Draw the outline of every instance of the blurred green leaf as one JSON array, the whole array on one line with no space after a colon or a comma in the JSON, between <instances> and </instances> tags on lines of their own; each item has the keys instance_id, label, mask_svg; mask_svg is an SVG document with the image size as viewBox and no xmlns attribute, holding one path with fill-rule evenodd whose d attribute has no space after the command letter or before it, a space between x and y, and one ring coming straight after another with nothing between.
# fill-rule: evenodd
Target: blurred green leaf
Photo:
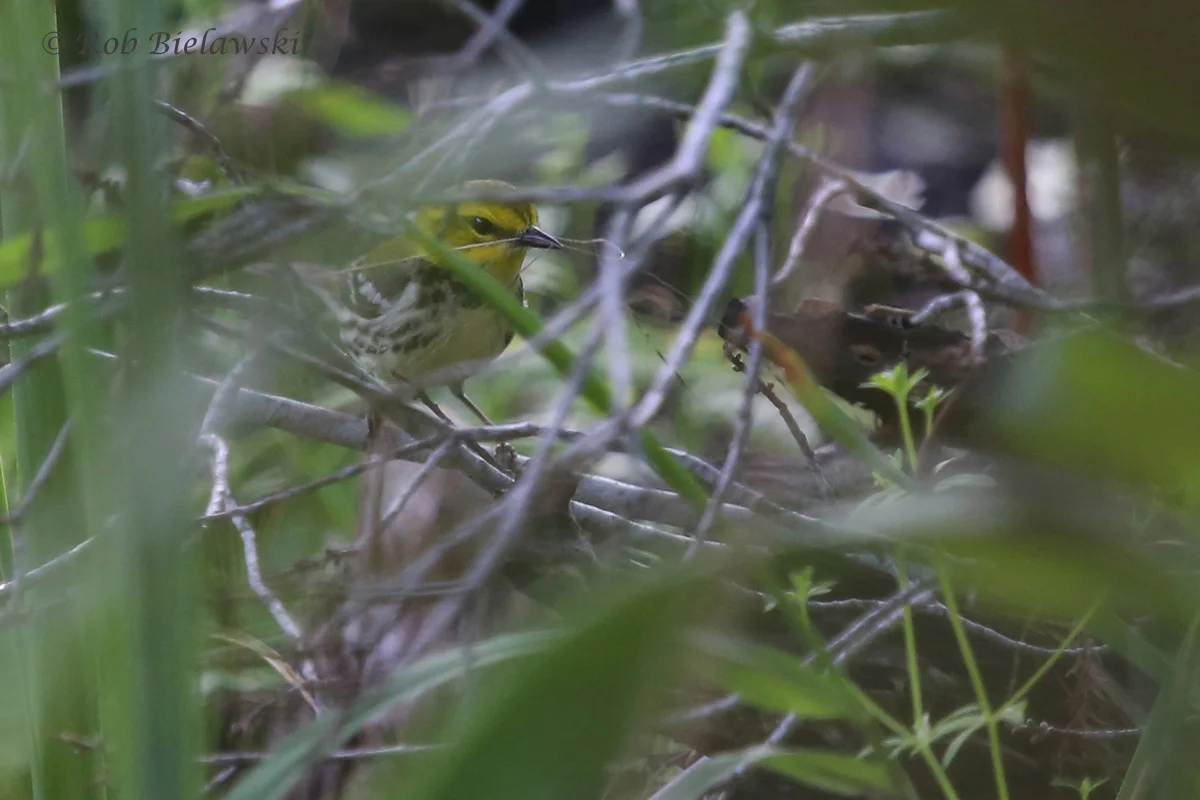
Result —
<instances>
[{"instance_id":1,"label":"blurred green leaf","mask_svg":"<svg viewBox=\"0 0 1200 800\"><path fill-rule=\"evenodd\" d=\"M649 800L694 800L702 797L713 788L773 752L767 748L756 747L750 749L719 754L700 758L683 772L677 776L666 786L652 796Z\"/></svg>"},{"instance_id":2,"label":"blurred green leaf","mask_svg":"<svg viewBox=\"0 0 1200 800\"><path fill-rule=\"evenodd\" d=\"M1080 619L1097 601L1107 597L1123 608L1156 613L1184 622L1200 597L1190 581L1169 571L1129 537L1119 503L1107 508L1090 495L1087 502L1059 495L1044 502L1018 495L1003 497L994 492L974 490L900 495L885 507L859 509L852 514L854 526L888 538L922 540L949 553L956 584L962 579L1006 609L1033 612L1049 618Z\"/></svg>"},{"instance_id":3,"label":"blurred green leaf","mask_svg":"<svg viewBox=\"0 0 1200 800\"><path fill-rule=\"evenodd\" d=\"M1178 758L1181 742L1193 741L1196 730L1195 722L1187 720L1193 709L1193 700L1200 660L1200 616L1193 621L1176 657L1170 676L1163 682L1118 794L1118 800L1133 800L1162 792L1162 796L1181 796L1159 786L1167 779L1196 781L1198 767L1194 758Z\"/></svg>"},{"instance_id":4,"label":"blurred green leaf","mask_svg":"<svg viewBox=\"0 0 1200 800\"><path fill-rule=\"evenodd\" d=\"M668 668L679 649L675 634L682 612L695 609L699 585L686 577L661 575L654 580L623 591L608 601L588 599L591 606L560 641L508 681L489 690L472 704L472 713L451 751L437 758L423 789L408 796L425 800L486 797L490 800L601 797L605 782L605 765L618 753L640 717L652 710L646 693L669 674Z\"/></svg>"},{"instance_id":5,"label":"blurred green leaf","mask_svg":"<svg viewBox=\"0 0 1200 800\"><path fill-rule=\"evenodd\" d=\"M384 136L398 133L408 126L412 117L410 113L387 101L360 88L348 85L339 84L296 90L288 93L288 99L334 129L348 136Z\"/></svg>"},{"instance_id":6,"label":"blurred green leaf","mask_svg":"<svg viewBox=\"0 0 1200 800\"><path fill-rule=\"evenodd\" d=\"M461 648L435 654L396 671L384 685L363 694L357 702L344 713L327 712L293 733L276 748L270 758L264 761L237 784L225 800L269 800L286 796L289 790L303 775L305 769L323 754L336 749L370 721L407 699L462 677L468 666L477 669L536 652L554 641L555 635L538 632L501 636L473 645L469 655Z\"/></svg>"},{"instance_id":7,"label":"blurred green leaf","mask_svg":"<svg viewBox=\"0 0 1200 800\"><path fill-rule=\"evenodd\" d=\"M791 778L827 791L850 796L860 795L869 792L885 792L894 786L885 765L877 762L870 762L834 752L811 750L792 750L773 754L762 760L766 766Z\"/></svg>"},{"instance_id":8,"label":"blurred green leaf","mask_svg":"<svg viewBox=\"0 0 1200 800\"><path fill-rule=\"evenodd\" d=\"M1125 339L1106 332L1086 332L1030 348L1004 376L1004 386L995 388L990 411L979 434L987 444L1002 451L1072 469L1081 473L1197 495L1200 490L1200 428L1194 422L1200 393L1200 374L1159 359Z\"/></svg>"},{"instance_id":9,"label":"blurred green leaf","mask_svg":"<svg viewBox=\"0 0 1200 800\"><path fill-rule=\"evenodd\" d=\"M31 710L25 704L17 702L0 703L0 777L20 772L28 762L35 744L31 736L29 715ZM30 659L21 651L29 646L27 633L14 625L0 632L0 679L7 688L7 697L13 700L22 697L27 697L33 686L27 675L27 667Z\"/></svg>"},{"instance_id":10,"label":"blurred green leaf","mask_svg":"<svg viewBox=\"0 0 1200 800\"><path fill-rule=\"evenodd\" d=\"M839 680L803 663L798 656L749 641L720 636L706 635L696 639L700 650L717 661L719 678L725 690L737 693L745 700L765 708L794 714L803 719L862 718L861 707Z\"/></svg>"}]
</instances>

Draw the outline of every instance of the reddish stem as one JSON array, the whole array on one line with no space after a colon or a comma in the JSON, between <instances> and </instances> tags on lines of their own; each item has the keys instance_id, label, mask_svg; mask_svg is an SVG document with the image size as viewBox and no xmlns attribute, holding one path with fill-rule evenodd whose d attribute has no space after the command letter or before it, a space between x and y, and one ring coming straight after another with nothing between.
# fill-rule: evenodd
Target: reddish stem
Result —
<instances>
[{"instance_id":1,"label":"reddish stem","mask_svg":"<svg viewBox=\"0 0 1200 800\"><path fill-rule=\"evenodd\" d=\"M1011 47L1005 45L1000 75L1001 103L1001 145L1004 164L1014 190L1013 222L1008 239L1008 260L1031 284L1040 285L1034 258L1031 212L1029 206L1026 154L1029 137L1029 83L1022 63ZM1027 329L1028 319L1022 316L1019 327Z\"/></svg>"}]
</instances>

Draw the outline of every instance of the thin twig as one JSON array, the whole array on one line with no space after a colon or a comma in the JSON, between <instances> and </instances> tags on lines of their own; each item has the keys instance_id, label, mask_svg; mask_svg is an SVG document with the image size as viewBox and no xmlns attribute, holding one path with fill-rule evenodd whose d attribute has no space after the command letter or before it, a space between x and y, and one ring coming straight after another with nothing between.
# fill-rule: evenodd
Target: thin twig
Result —
<instances>
[{"instance_id":1,"label":"thin twig","mask_svg":"<svg viewBox=\"0 0 1200 800\"><path fill-rule=\"evenodd\" d=\"M71 428L71 421L69 418L61 427L49 451L21 496L15 508L0 517L0 525L10 525L22 519L36 498L39 491L49 478L65 447Z\"/></svg>"},{"instance_id":2,"label":"thin twig","mask_svg":"<svg viewBox=\"0 0 1200 800\"><path fill-rule=\"evenodd\" d=\"M724 41L718 53L708 86L689 119L688 124L674 155L665 168L657 170L625 188L625 195L632 199L658 199L680 184L689 184L697 179L704 164L712 135L722 115L733 98L750 41L750 24L745 12L738 10L730 14L726 21Z\"/></svg>"},{"instance_id":3,"label":"thin twig","mask_svg":"<svg viewBox=\"0 0 1200 800\"><path fill-rule=\"evenodd\" d=\"M789 244L785 262L772 279L772 286L778 286L785 282L798 267L806 246L826 205L847 189L846 183L840 179L825 178L813 194Z\"/></svg>"},{"instance_id":4,"label":"thin twig","mask_svg":"<svg viewBox=\"0 0 1200 800\"><path fill-rule=\"evenodd\" d=\"M514 15L524 5L524 0L501 0L493 13L489 14L468 0L439 0L469 18L479 27L458 52L440 61L436 68L443 71L461 71L471 68L489 48L495 45L498 52L514 69L531 79L540 80L544 77L544 68L539 58L515 36L509 32L507 26Z\"/></svg>"},{"instance_id":5,"label":"thin twig","mask_svg":"<svg viewBox=\"0 0 1200 800\"><path fill-rule=\"evenodd\" d=\"M824 653L811 653L802 661L806 665L813 665L822 657L830 659L833 664L843 664L879 637L891 630L902 619L904 606L909 603L918 603L932 595L932 591L916 583L898 591L871 611L861 616L829 642ZM676 724L693 721L717 714L736 706L740 699L735 693L668 717L663 722ZM799 719L795 713L785 716L762 744L766 747L777 747L790 733ZM737 779L753 766L749 764L735 772L727 779L727 783ZM701 761L708 760L710 756L703 756Z\"/></svg>"},{"instance_id":6,"label":"thin twig","mask_svg":"<svg viewBox=\"0 0 1200 800\"><path fill-rule=\"evenodd\" d=\"M562 426L591 369L591 359L601 342L601 329L596 327L587 345L577 360L551 416L550 431L539 439L537 450L515 485L505 498L486 513L450 532L412 564L400 578L409 586L417 586L426 573L454 547L478 533L500 517L487 545L476 557L463 579L466 593L479 589L512 545L520 532L534 492L550 462L550 454L555 438L551 433ZM413 647L417 652L429 642L436 640L457 615L461 603L456 600L445 600L435 609Z\"/></svg>"},{"instance_id":7,"label":"thin twig","mask_svg":"<svg viewBox=\"0 0 1200 800\"><path fill-rule=\"evenodd\" d=\"M829 643L826 649L832 664L837 665L843 664L880 636L892 630L903 618L905 608L911 604L920 603L933 596L933 591L914 581L906 587L894 593L874 610L856 620ZM775 728L763 744L771 747L778 746L790 733L799 717L793 713L787 715ZM813 653L805 658L804 663L810 665L816 662L821 654Z\"/></svg>"},{"instance_id":8,"label":"thin twig","mask_svg":"<svg viewBox=\"0 0 1200 800\"><path fill-rule=\"evenodd\" d=\"M1110 648L1107 644L1091 644L1082 646L1063 648L1036 645L1010 637L991 627L960 615L964 626L969 630L1004 647L1039 655L1080 655L1104 653ZM809 600L807 604L813 608L827 610L868 608L877 607L884 601L862 598L849 598L845 599L820 601ZM941 601L931 598L925 602L912 604L913 610L920 613L948 618L949 610Z\"/></svg>"},{"instance_id":9,"label":"thin twig","mask_svg":"<svg viewBox=\"0 0 1200 800\"><path fill-rule=\"evenodd\" d=\"M970 344L969 354L973 365L979 365L983 359L988 333L986 313L978 292L965 288L960 294L965 307L969 326ZM971 284L971 279L962 264L960 243L958 239L947 239L947 247L943 259L946 271L960 285L968 288Z\"/></svg>"},{"instance_id":10,"label":"thin twig","mask_svg":"<svg viewBox=\"0 0 1200 800\"><path fill-rule=\"evenodd\" d=\"M48 307L32 316L16 320L0 323L0 339L8 340L46 333L53 330L56 321L67 308L67 304L60 303Z\"/></svg>"},{"instance_id":11,"label":"thin twig","mask_svg":"<svg viewBox=\"0 0 1200 800\"><path fill-rule=\"evenodd\" d=\"M189 131L198 139L208 146L212 153L214 161L228 179L235 184L241 182L241 175L216 135L200 121L181 109L165 101L155 99L154 103L156 108L167 117Z\"/></svg>"},{"instance_id":12,"label":"thin twig","mask_svg":"<svg viewBox=\"0 0 1200 800\"><path fill-rule=\"evenodd\" d=\"M753 420L753 408L762 360L762 342L755 338L749 345L742 396L735 418L733 436L713 491L693 534L693 540L686 555L690 559L695 555L721 511L723 503L748 442ZM753 313L756 329L765 329L770 260L769 245L769 229L765 218L760 220L755 236L755 289Z\"/></svg>"},{"instance_id":13,"label":"thin twig","mask_svg":"<svg viewBox=\"0 0 1200 800\"><path fill-rule=\"evenodd\" d=\"M54 333L39 341L29 348L23 356L16 360L12 361L0 368L0 396L9 391L16 380L20 378L35 363L54 354L62 344L65 338L63 333Z\"/></svg>"},{"instance_id":14,"label":"thin twig","mask_svg":"<svg viewBox=\"0 0 1200 800\"><path fill-rule=\"evenodd\" d=\"M229 417L229 407L239 394L242 377L256 360L259 351L253 351L241 360L218 386L202 422L198 441L210 449L212 485L206 516L229 510L238 506L229 482L229 447L216 431ZM260 567L256 533L244 515L231 515L230 519L242 541L248 584L270 613L277 624L298 650L304 647L303 632L279 599L264 582ZM315 687L321 683L313 659L305 658L301 664L300 674ZM315 709L320 712L323 704L315 691L309 695Z\"/></svg>"},{"instance_id":15,"label":"thin twig","mask_svg":"<svg viewBox=\"0 0 1200 800\"><path fill-rule=\"evenodd\" d=\"M19 581L22 588L38 580L56 568L70 562L86 549L90 548L95 540L86 539L63 553L42 564L23 573L17 578L0 584L0 597L14 591Z\"/></svg>"},{"instance_id":16,"label":"thin twig","mask_svg":"<svg viewBox=\"0 0 1200 800\"><path fill-rule=\"evenodd\" d=\"M351 464L325 476L266 495L236 507L201 517L200 521L204 522L230 518L234 516L245 516L269 506L305 495L358 475L368 470L383 466L393 460L402 458L435 447L444 442L447 437L437 436L420 440L395 449L385 455Z\"/></svg>"},{"instance_id":17,"label":"thin twig","mask_svg":"<svg viewBox=\"0 0 1200 800\"><path fill-rule=\"evenodd\" d=\"M255 532L243 516L234 514L231 518L242 539L248 582L251 588L267 608L278 625L297 647L302 643L302 631L280 601L266 585L261 574ZM234 508L237 504L230 490L228 480L228 447L220 437L213 433L203 433L199 440L210 449L212 461L213 487L206 515L212 515Z\"/></svg>"},{"instance_id":18,"label":"thin twig","mask_svg":"<svg viewBox=\"0 0 1200 800\"><path fill-rule=\"evenodd\" d=\"M806 95L815 69L811 63L804 63L793 75L787 86L775 115L770 133L742 208L716 257L712 268L677 336L675 342L662 367L634 411L630 422L635 426L644 425L657 414L676 375L689 356L716 300L728 281L737 259L757 224L768 201L765 195L768 186L773 185L778 163L786 141L790 136L801 103Z\"/></svg>"},{"instance_id":19,"label":"thin twig","mask_svg":"<svg viewBox=\"0 0 1200 800\"><path fill-rule=\"evenodd\" d=\"M750 24L745 12L738 10L730 14L726 21L724 42L718 55L707 86L670 161L666 165L635 181L623 190L626 200L619 205L610 221L608 235L609 244L600 260L599 283L606 352L614 397L622 407L632 399L632 371L626 327L625 289L631 270L621 268L618 260L631 229L635 210L671 192L685 191L699 180L718 120L733 99L750 42Z\"/></svg>"},{"instance_id":20,"label":"thin twig","mask_svg":"<svg viewBox=\"0 0 1200 800\"><path fill-rule=\"evenodd\" d=\"M964 34L967 30L962 16L940 11L921 11L895 14L866 14L812 19L785 25L768 34L773 41L794 51L818 54L867 47L916 45L947 41ZM630 82L667 71L690 66L718 57L726 41L722 41L677 51L650 56L621 64L578 78L547 82L544 88L550 92L579 94ZM443 107L477 107L482 101L481 97L471 96L445 102ZM533 85L527 83L514 87L532 93Z\"/></svg>"},{"instance_id":21,"label":"thin twig","mask_svg":"<svg viewBox=\"0 0 1200 800\"><path fill-rule=\"evenodd\" d=\"M1043 721L1028 721L1022 725L1013 726L1014 730L1030 733L1036 738L1046 735L1060 735L1088 739L1112 739L1133 736L1139 736L1144 733L1144 729L1139 727L1103 729L1080 729L1055 726Z\"/></svg>"},{"instance_id":22,"label":"thin twig","mask_svg":"<svg viewBox=\"0 0 1200 800\"><path fill-rule=\"evenodd\" d=\"M382 517L379 528L386 531L404 509L425 481L440 464L450 452L453 441L447 440L434 449L420 467L418 471L411 479L405 489L404 493L394 502L392 506Z\"/></svg>"},{"instance_id":23,"label":"thin twig","mask_svg":"<svg viewBox=\"0 0 1200 800\"><path fill-rule=\"evenodd\" d=\"M402 744L376 747L353 748L338 750L322 755L322 759L341 760L357 760L384 756L407 755L436 751L446 746L441 744L409 745ZM234 751L209 754L200 758L201 762L207 764L234 764L260 762L277 755L274 751Z\"/></svg>"},{"instance_id":24,"label":"thin twig","mask_svg":"<svg viewBox=\"0 0 1200 800\"><path fill-rule=\"evenodd\" d=\"M799 424L785 402L779 397L772 384L767 383L760 378L757 381L756 391L767 399L777 410L797 445L820 481L827 490L831 489L823 472L815 452ZM734 352L729 355L735 372L744 372L747 367L739 352Z\"/></svg>"},{"instance_id":25,"label":"thin twig","mask_svg":"<svg viewBox=\"0 0 1200 800\"><path fill-rule=\"evenodd\" d=\"M941 257L952 239L958 243L964 265L969 269L969 280L962 288L971 288L991 298L1017 307L1048 311L1079 310L1091 303L1065 303L1056 299L1040 288L1030 285L1012 266L981 246L952 233L934 221L907 207L884 196L861 182L849 171L823 158L805 146L793 141L788 144L788 153L806 162L829 178L841 180L860 205L894 218L902 224L918 233L916 244L923 249ZM615 104L651 107L681 118L687 118L694 110L687 104L659 97L636 94L610 94L598 96L604 101ZM737 115L723 114L718 124L755 139L770 141L770 131L765 127Z\"/></svg>"}]
</instances>

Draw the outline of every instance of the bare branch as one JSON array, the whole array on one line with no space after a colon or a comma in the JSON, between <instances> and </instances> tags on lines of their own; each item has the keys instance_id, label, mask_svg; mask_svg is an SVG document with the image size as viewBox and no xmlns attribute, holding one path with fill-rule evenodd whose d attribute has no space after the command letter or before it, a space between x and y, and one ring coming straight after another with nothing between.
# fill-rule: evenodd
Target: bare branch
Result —
<instances>
[{"instance_id":1,"label":"bare branch","mask_svg":"<svg viewBox=\"0 0 1200 800\"><path fill-rule=\"evenodd\" d=\"M917 234L916 245L940 258L947 250L948 243L953 240L959 245L964 266L968 269L969 280L965 286L993 299L1016 306L1048 311L1075 310L1080 304L1066 304L1027 282L1012 266L977 244L951 233L940 225L917 212L884 196L861 182L850 171L828 161L797 142L788 143L789 154L810 164L828 178L842 181L860 205L896 219ZM686 119L694 111L690 105L658 97L633 94L599 95L602 100L615 104L651 107ZM770 131L756 123L734 115L724 114L719 124L756 139L770 141Z\"/></svg>"},{"instance_id":2,"label":"bare branch","mask_svg":"<svg viewBox=\"0 0 1200 800\"><path fill-rule=\"evenodd\" d=\"M69 418L61 427L49 451L21 496L16 506L7 514L0 517L0 525L9 525L21 520L35 500L40 489L46 482L65 448L71 427L71 422Z\"/></svg>"},{"instance_id":3,"label":"bare branch","mask_svg":"<svg viewBox=\"0 0 1200 800\"><path fill-rule=\"evenodd\" d=\"M377 747L344 749L322 754L322 759L343 760L355 760L396 755L408 755L436 751L446 746L438 744L412 745L397 744ZM200 762L207 764L235 764L259 762L279 754L269 751L238 751L214 753L201 757Z\"/></svg>"},{"instance_id":4,"label":"bare branch","mask_svg":"<svg viewBox=\"0 0 1200 800\"><path fill-rule=\"evenodd\" d=\"M498 52L512 67L521 73L539 80L543 77L544 69L540 59L507 29L510 20L523 5L525 0L502 0L491 15L467 0L439 0L473 21L479 27L457 53L439 61L438 68L450 71L459 71L471 68L489 48L495 45Z\"/></svg>"},{"instance_id":5,"label":"bare branch","mask_svg":"<svg viewBox=\"0 0 1200 800\"><path fill-rule=\"evenodd\" d=\"M921 602L932 595L932 591L914 583L894 594L871 611L861 616L829 642L824 652L810 654L802 661L806 665L812 665L822 658L828 659L834 664L842 664L880 636L891 630L902 618L905 604ZM673 724L698 720L723 712L736 706L741 699L737 694L731 694L714 701L668 717L664 721ZM769 747L779 746L790 733L799 719L795 713L785 716L762 745ZM728 781L734 780L746 772L752 764L733 772ZM710 756L703 756L701 761L707 760ZM666 788L675 785L673 780Z\"/></svg>"},{"instance_id":6,"label":"bare branch","mask_svg":"<svg viewBox=\"0 0 1200 800\"><path fill-rule=\"evenodd\" d=\"M165 101L159 100L154 100L155 107L166 116L189 131L200 141L206 144L211 151L215 162L229 180L234 183L241 183L241 175L216 135L200 121L177 107Z\"/></svg>"},{"instance_id":7,"label":"bare branch","mask_svg":"<svg viewBox=\"0 0 1200 800\"><path fill-rule=\"evenodd\" d=\"M63 343L65 336L61 333L55 333L35 343L20 359L12 361L0 368L0 396L10 390L15 381L25 374L28 369L39 361L54 354Z\"/></svg>"},{"instance_id":8,"label":"bare branch","mask_svg":"<svg viewBox=\"0 0 1200 800\"><path fill-rule=\"evenodd\" d=\"M262 509L321 489L371 470L385 465L391 461L421 452L445 442L446 437L429 437L395 449L383 456L351 464L323 477L267 495L233 508L214 513L207 514L200 519L204 522L231 518L235 516L245 516Z\"/></svg>"},{"instance_id":9,"label":"bare branch","mask_svg":"<svg viewBox=\"0 0 1200 800\"><path fill-rule=\"evenodd\" d=\"M986 313L978 293L965 288L960 295L965 306L970 327L970 355L972 363L977 365L982 362L988 334ZM971 286L971 280L962 264L958 239L949 239L944 257L945 268L952 278L962 286L967 287Z\"/></svg>"},{"instance_id":10,"label":"bare branch","mask_svg":"<svg viewBox=\"0 0 1200 800\"><path fill-rule=\"evenodd\" d=\"M688 558L693 557L706 537L709 529L720 514L722 505L749 439L753 416L753 402L759 382L759 372L762 360L762 343L757 339L750 341L742 397L736 414L733 437L714 489L693 534L693 541L687 553ZM758 329L764 329L766 324L767 292L769 284L770 255L769 250L769 230L765 216L760 221L755 236L755 284L754 323Z\"/></svg>"},{"instance_id":11,"label":"bare branch","mask_svg":"<svg viewBox=\"0 0 1200 800\"><path fill-rule=\"evenodd\" d=\"M67 305L62 303L49 306L36 314L23 319L13 320L0 324L0 339L14 339L46 333L53 330L57 319L67 309Z\"/></svg>"},{"instance_id":12,"label":"bare branch","mask_svg":"<svg viewBox=\"0 0 1200 800\"><path fill-rule=\"evenodd\" d=\"M247 578L251 588L267 608L278 625L297 647L302 643L302 631L280 601L265 584L260 570L255 532L243 516L234 514L231 518L243 541L244 558L247 570ZM212 433L203 433L199 439L211 450L213 481L212 492L206 516L228 511L237 506L229 487L228 478L228 447L220 437Z\"/></svg>"},{"instance_id":13,"label":"bare branch","mask_svg":"<svg viewBox=\"0 0 1200 800\"><path fill-rule=\"evenodd\" d=\"M1057 735L1068 736L1086 739L1113 739L1134 736L1140 736L1145 730L1139 727L1104 729L1080 729L1054 726L1044 721L1029 721L1022 725L1014 726L1014 730L1031 733L1036 739L1046 735Z\"/></svg>"},{"instance_id":14,"label":"bare branch","mask_svg":"<svg viewBox=\"0 0 1200 800\"><path fill-rule=\"evenodd\" d=\"M47 562L24 573L17 578L0 584L0 596L13 592L17 588L18 582L23 587L37 581L56 568L72 561L81 553L92 546L94 540L89 538L83 541Z\"/></svg>"},{"instance_id":15,"label":"bare branch","mask_svg":"<svg viewBox=\"0 0 1200 800\"><path fill-rule=\"evenodd\" d=\"M530 507L533 494L541 482L541 476L550 463L550 452L556 437L554 433L560 429L591 368L591 359L600 344L601 328L595 327L590 340L577 360L551 415L550 430L539 439L537 450L515 485L502 500L485 513L463 524L436 542L407 567L399 578L399 585L404 588L417 586L431 569L454 548L478 534L494 522L498 522L486 545L478 553L462 580L464 596L480 588L515 542ZM460 612L462 599L447 598L434 610L412 647L417 652L441 635Z\"/></svg>"},{"instance_id":16,"label":"bare branch","mask_svg":"<svg viewBox=\"0 0 1200 800\"><path fill-rule=\"evenodd\" d=\"M785 282L798 267L806 245L825 206L832 200L847 189L845 182L839 179L824 179L812 196L790 242L785 262L772 279L772 286L778 286Z\"/></svg>"},{"instance_id":17,"label":"bare branch","mask_svg":"<svg viewBox=\"0 0 1200 800\"><path fill-rule=\"evenodd\" d=\"M636 426L644 425L656 415L666 397L667 389L690 354L703 327L707 322L711 307L729 279L737 258L759 221L768 201L765 195L767 188L773 184L778 162L812 78L814 67L807 62L795 72L785 90L744 204L715 259L714 264L681 329L663 367L635 409L631 422Z\"/></svg>"}]
</instances>

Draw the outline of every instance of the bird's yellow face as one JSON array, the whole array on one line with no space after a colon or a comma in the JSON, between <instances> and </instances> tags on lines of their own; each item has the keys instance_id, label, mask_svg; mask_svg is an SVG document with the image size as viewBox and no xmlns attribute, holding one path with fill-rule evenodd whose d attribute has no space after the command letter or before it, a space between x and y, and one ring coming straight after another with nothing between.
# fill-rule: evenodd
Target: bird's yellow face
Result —
<instances>
[{"instance_id":1,"label":"bird's yellow face","mask_svg":"<svg viewBox=\"0 0 1200 800\"><path fill-rule=\"evenodd\" d=\"M517 279L527 248L554 249L561 248L561 243L537 227L538 218L536 207L529 202L507 203L480 201L469 201L453 205L427 207L418 212L415 223L422 231L437 238L472 262L484 268L505 286ZM473 181L464 184L464 189L512 189L510 185L497 181ZM437 259L431 254L422 254L436 263Z\"/></svg>"}]
</instances>

